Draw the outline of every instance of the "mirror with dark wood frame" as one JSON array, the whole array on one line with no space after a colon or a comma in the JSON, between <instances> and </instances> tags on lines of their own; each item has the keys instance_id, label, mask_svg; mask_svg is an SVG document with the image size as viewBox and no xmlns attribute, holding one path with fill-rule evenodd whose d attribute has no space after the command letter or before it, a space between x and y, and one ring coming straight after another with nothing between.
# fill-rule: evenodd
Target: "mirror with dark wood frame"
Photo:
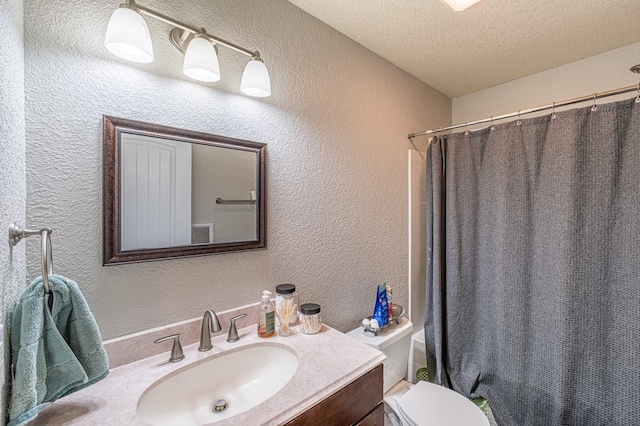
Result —
<instances>
[{"instance_id":1,"label":"mirror with dark wood frame","mask_svg":"<svg viewBox=\"0 0 640 426\"><path fill-rule=\"evenodd\" d=\"M266 248L266 225L265 180L266 144L109 116L103 116L103 189L104 265L261 249Z\"/></svg>"}]
</instances>

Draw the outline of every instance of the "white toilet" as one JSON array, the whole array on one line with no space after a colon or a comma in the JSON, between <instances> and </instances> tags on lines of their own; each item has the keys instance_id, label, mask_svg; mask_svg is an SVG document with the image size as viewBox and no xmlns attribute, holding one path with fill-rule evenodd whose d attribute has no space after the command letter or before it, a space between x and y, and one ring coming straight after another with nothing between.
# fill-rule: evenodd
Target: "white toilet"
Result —
<instances>
[{"instance_id":1,"label":"white toilet","mask_svg":"<svg viewBox=\"0 0 640 426\"><path fill-rule=\"evenodd\" d=\"M351 337L383 352L386 356L384 364L383 388L386 414L385 425L422 426L489 426L489 421L482 411L471 401L465 397L447 388L427 382L421 381L414 385L404 380L407 373L412 343L413 324L406 318L401 317L398 324L393 323L379 331L377 336L359 327L347 333ZM413 336L414 343L425 342L420 332ZM415 351L420 352L420 348L416 347L412 349L412 364L416 356ZM413 372L409 377L414 380Z\"/></svg>"}]
</instances>

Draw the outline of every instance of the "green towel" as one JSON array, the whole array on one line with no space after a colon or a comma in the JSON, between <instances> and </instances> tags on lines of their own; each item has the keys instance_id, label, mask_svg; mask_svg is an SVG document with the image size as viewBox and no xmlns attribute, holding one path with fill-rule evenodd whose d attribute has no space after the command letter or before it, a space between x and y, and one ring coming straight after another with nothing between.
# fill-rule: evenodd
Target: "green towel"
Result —
<instances>
[{"instance_id":1,"label":"green towel","mask_svg":"<svg viewBox=\"0 0 640 426\"><path fill-rule=\"evenodd\" d=\"M11 344L13 368L13 383L10 406L10 421L7 426L17 426L22 425L34 419L40 410L61 397L81 389L102 379L108 374L108 360L96 322L88 307L87 303L75 282L62 276L48 275L50 293L47 304L41 277L36 278L25 290L14 312L10 338Z\"/></svg>"}]
</instances>

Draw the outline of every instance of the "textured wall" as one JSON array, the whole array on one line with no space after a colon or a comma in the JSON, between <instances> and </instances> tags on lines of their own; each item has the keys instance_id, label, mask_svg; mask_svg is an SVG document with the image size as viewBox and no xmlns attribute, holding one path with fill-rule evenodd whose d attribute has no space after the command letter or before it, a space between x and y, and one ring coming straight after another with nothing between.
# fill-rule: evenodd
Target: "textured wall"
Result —
<instances>
[{"instance_id":1,"label":"textured wall","mask_svg":"<svg viewBox=\"0 0 640 426\"><path fill-rule=\"evenodd\" d=\"M181 56L167 41L168 25L147 19L155 47L156 62L146 65L128 64L110 55L102 45L108 18L119 2L90 2L75 0L25 0L28 221L52 226L55 270L78 281L98 321L105 339L201 315L206 308L220 310L258 301L262 290L283 282L296 283L303 301L320 302L326 322L346 332L373 309L375 284L386 281L394 285L395 301L407 304L407 133L450 123L450 100L284 0L248 0L141 1L146 5L262 53L271 74L273 96L263 101L241 95L238 89L245 57L220 48L222 82L210 86L192 83L181 75ZM267 250L107 267L102 267L102 158L101 117L105 114L268 143L267 192ZM28 276L37 275L37 246L28 246Z\"/></svg>"},{"instance_id":2,"label":"textured wall","mask_svg":"<svg viewBox=\"0 0 640 426\"><path fill-rule=\"evenodd\" d=\"M503 114L573 98L580 97L596 92L601 92L637 84L640 80L640 76L629 71L631 67L640 63L640 42L628 46L519 79L468 95L453 99L452 115L454 123L461 123ZM602 102L608 102L624 98L624 96L608 98ZM548 114L548 111L536 114ZM575 108L575 105L566 108Z\"/></svg>"},{"instance_id":3,"label":"textured wall","mask_svg":"<svg viewBox=\"0 0 640 426\"><path fill-rule=\"evenodd\" d=\"M24 225L25 219L26 189L25 164L25 124L24 91L23 5L21 0L1 0L0 5L0 235L6 238L8 227L12 221ZM0 282L1 288L0 323L5 324L4 341L8 342L8 325L11 318L11 312L25 285L25 243L12 248L5 239L0 244ZM5 424L6 402L6 391L7 387L3 387L2 394L0 424ZM5 361L4 377L9 378L9 346L5 344L2 356Z\"/></svg>"}]
</instances>

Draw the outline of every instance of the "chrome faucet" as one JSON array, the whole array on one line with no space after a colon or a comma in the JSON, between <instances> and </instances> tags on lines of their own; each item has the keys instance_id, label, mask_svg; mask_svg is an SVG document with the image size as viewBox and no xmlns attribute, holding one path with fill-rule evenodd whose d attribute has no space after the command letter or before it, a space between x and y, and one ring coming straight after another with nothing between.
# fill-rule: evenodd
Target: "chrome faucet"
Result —
<instances>
[{"instance_id":1,"label":"chrome faucet","mask_svg":"<svg viewBox=\"0 0 640 426\"><path fill-rule=\"evenodd\" d=\"M211 333L220 331L221 329L220 323L217 316L214 311L208 310L204 312L202 321L201 330L200 344L198 350L204 352L212 349L211 338Z\"/></svg>"}]
</instances>

